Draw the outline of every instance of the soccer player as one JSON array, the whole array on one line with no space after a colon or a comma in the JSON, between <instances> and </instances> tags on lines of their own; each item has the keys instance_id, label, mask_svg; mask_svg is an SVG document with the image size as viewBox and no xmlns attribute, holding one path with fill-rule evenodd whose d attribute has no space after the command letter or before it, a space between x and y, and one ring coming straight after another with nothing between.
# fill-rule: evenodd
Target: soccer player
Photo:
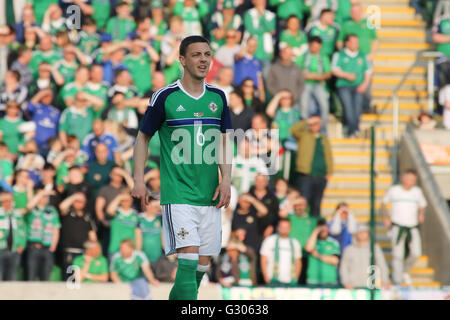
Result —
<instances>
[{"instance_id":1,"label":"soccer player","mask_svg":"<svg viewBox=\"0 0 450 320\"><path fill-rule=\"evenodd\" d=\"M209 268L211 256L219 254L221 247L221 207L228 207L230 200L231 161L226 142L226 131L231 128L229 108L223 91L204 82L212 60L212 50L207 40L200 36L188 36L181 42L179 50L179 60L184 69L183 77L172 84L165 87L154 93L143 119L136 140L134 151L134 178L135 184L131 195L140 199L143 209L148 201L148 192L144 183L144 168L147 158L149 141L158 129L161 142L161 205L163 205L163 232L165 255L178 254L178 266L175 283L169 295L169 300L196 300L199 285L204 274ZM225 163L217 161L218 154L229 160ZM219 184L219 167L222 179Z\"/></svg>"}]
</instances>

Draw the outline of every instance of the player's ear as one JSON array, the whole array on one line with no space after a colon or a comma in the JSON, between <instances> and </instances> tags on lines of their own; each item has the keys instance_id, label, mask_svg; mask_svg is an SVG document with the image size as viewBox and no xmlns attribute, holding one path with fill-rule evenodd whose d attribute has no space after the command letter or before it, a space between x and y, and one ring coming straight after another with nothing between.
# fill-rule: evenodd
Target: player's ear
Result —
<instances>
[{"instance_id":1,"label":"player's ear","mask_svg":"<svg viewBox=\"0 0 450 320\"><path fill-rule=\"evenodd\" d=\"M179 55L179 60L182 66L185 67L185 57L181 55Z\"/></svg>"}]
</instances>

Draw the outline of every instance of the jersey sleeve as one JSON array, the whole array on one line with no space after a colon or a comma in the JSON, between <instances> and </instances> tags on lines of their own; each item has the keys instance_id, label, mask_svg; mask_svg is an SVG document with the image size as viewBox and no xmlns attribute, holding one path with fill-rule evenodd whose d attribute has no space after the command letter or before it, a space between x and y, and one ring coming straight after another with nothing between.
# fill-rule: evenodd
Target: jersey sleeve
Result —
<instances>
[{"instance_id":1,"label":"jersey sleeve","mask_svg":"<svg viewBox=\"0 0 450 320\"><path fill-rule=\"evenodd\" d=\"M228 102L224 93L222 92L221 91L221 95L223 102L223 108L221 118L221 131L222 133L226 133L227 130L232 128L231 122L230 111L228 104Z\"/></svg>"},{"instance_id":2,"label":"jersey sleeve","mask_svg":"<svg viewBox=\"0 0 450 320\"><path fill-rule=\"evenodd\" d=\"M152 97L149 105L142 120L141 126L140 127L140 131L150 136L153 136L155 132L159 129L165 120L165 101L166 95L155 92Z\"/></svg>"}]
</instances>

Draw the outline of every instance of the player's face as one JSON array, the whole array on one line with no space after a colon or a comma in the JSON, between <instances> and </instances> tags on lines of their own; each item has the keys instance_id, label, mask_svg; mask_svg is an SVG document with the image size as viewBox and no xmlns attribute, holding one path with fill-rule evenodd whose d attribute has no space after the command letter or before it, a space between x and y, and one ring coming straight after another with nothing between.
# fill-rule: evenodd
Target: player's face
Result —
<instances>
[{"instance_id":1,"label":"player's face","mask_svg":"<svg viewBox=\"0 0 450 320\"><path fill-rule=\"evenodd\" d=\"M187 48L185 56L180 56L180 61L185 69L186 73L187 71L191 77L195 79L201 80L205 78L209 70L211 62L212 54L211 49L207 43L200 42L196 43L190 44Z\"/></svg>"}]
</instances>

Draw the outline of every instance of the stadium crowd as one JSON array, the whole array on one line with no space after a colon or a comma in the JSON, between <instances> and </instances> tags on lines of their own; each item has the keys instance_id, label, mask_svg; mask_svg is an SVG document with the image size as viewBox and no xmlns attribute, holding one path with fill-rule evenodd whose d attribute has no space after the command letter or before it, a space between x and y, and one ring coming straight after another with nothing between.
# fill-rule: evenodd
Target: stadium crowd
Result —
<instances>
[{"instance_id":1,"label":"stadium crowd","mask_svg":"<svg viewBox=\"0 0 450 320\"><path fill-rule=\"evenodd\" d=\"M160 209L159 138L157 134L151 140L145 178L151 195L151 202L145 209L129 194L134 184L131 175L134 140L152 93L180 78L182 70L178 58L178 48L182 37L200 33L210 40L214 55L207 81L224 90L230 106L233 129L242 129L250 134L234 148L232 202L223 212L223 252L214 259L214 267L208 278L225 286L265 284L285 285L298 284L355 287L365 287L370 257L368 227L357 223L346 203L340 203L331 221L321 218L320 205L327 181L333 170L333 161L326 126L330 112L343 120L346 137L360 138L359 120L362 113L370 110L371 61L377 49L377 30L370 27L357 0L122 0L5 0L0 19L0 161L1 194L0 223L0 280L47 280L74 279L89 282L149 281L157 285L159 281L173 281L176 270L176 256L165 257L162 250ZM271 140L265 129L279 128L280 162L277 175L269 175L267 166L260 156ZM436 24L433 38L441 52L450 58L450 17L442 15ZM444 122L450 130L450 86L441 85L440 102L447 111ZM376 254L382 283L389 284L389 272L381 250L377 245ZM76 25L71 5L79 6L81 15L80 26ZM444 76L448 85L449 63L445 59L440 68Z\"/></svg>"}]
</instances>

